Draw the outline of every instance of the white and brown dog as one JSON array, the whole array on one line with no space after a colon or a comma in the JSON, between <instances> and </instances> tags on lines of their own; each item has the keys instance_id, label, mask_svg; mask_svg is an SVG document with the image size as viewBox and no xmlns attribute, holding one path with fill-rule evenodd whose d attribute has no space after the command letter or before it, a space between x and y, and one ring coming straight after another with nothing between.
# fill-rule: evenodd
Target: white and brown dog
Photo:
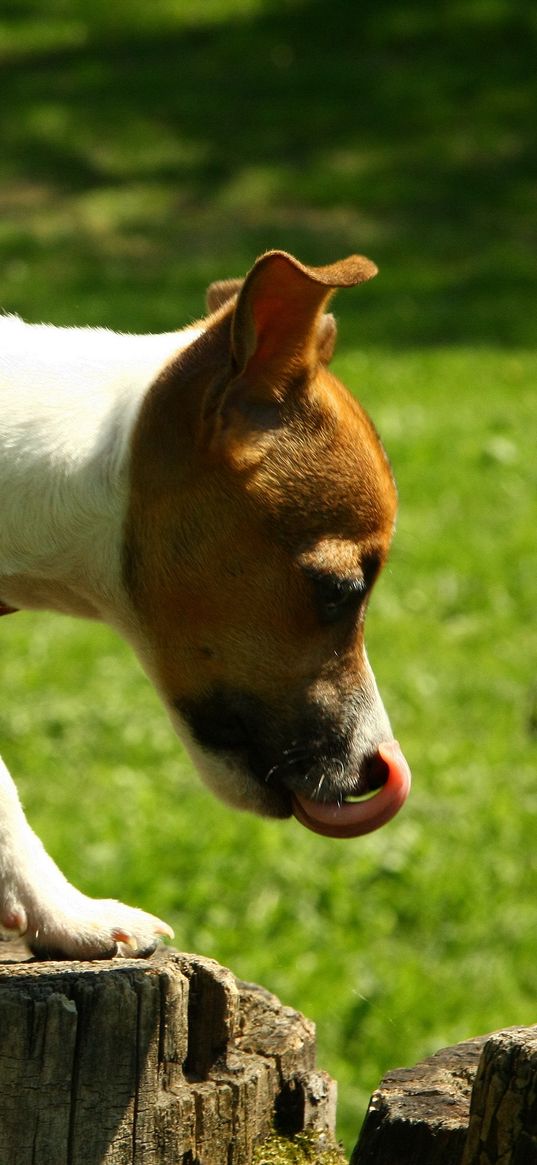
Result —
<instances>
[{"instance_id":1,"label":"white and brown dog","mask_svg":"<svg viewBox=\"0 0 537 1165\"><path fill-rule=\"evenodd\" d=\"M395 521L396 491L387 458L368 416L326 367L334 347L335 323L324 311L333 289L362 283L377 272L371 261L355 256L324 268L308 268L281 251L262 255L245 280L212 285L207 319L178 333L144 336L26 324L14 316L0 319L0 610L42 608L106 621L132 644L206 782L229 804L269 816L294 818L321 834L344 838L370 831L390 819L407 797L410 771L395 741L364 650L364 616L369 594L387 554ZM89 958L151 950L169 928L158 919L114 901L92 901L68 883L28 825L8 771L0 761L0 922L7 933L24 935L31 949L42 956Z\"/></svg>"}]
</instances>

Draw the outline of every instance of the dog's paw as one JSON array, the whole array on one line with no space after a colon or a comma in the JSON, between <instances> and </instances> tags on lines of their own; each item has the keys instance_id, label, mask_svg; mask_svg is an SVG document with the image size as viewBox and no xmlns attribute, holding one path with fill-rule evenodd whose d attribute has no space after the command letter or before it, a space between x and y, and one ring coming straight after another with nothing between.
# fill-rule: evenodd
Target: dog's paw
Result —
<instances>
[{"instance_id":1,"label":"dog's paw","mask_svg":"<svg viewBox=\"0 0 537 1165\"><path fill-rule=\"evenodd\" d=\"M146 957L154 951L161 937L173 938L173 931L165 922L151 915L113 900L96 900L88 898L70 887L69 903L42 903L27 909L19 902L2 919L4 933L21 936L36 957L44 959L72 959L81 960L104 959L120 955L126 957Z\"/></svg>"}]
</instances>

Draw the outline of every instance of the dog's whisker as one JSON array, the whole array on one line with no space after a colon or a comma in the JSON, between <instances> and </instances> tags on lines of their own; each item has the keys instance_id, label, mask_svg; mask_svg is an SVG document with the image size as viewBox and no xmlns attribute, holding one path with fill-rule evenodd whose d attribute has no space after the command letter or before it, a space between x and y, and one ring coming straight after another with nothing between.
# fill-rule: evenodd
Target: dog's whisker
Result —
<instances>
[{"instance_id":1,"label":"dog's whisker","mask_svg":"<svg viewBox=\"0 0 537 1165\"><path fill-rule=\"evenodd\" d=\"M278 762L269 769L264 779L267 784L278 771L281 766Z\"/></svg>"},{"instance_id":2,"label":"dog's whisker","mask_svg":"<svg viewBox=\"0 0 537 1165\"><path fill-rule=\"evenodd\" d=\"M286 749L282 749L282 753L285 757L300 756L307 756L308 751L305 745L295 744Z\"/></svg>"},{"instance_id":3,"label":"dog's whisker","mask_svg":"<svg viewBox=\"0 0 537 1165\"><path fill-rule=\"evenodd\" d=\"M322 789L325 779L325 773L324 770L320 777L315 789L313 793L314 798L318 797Z\"/></svg>"}]
</instances>

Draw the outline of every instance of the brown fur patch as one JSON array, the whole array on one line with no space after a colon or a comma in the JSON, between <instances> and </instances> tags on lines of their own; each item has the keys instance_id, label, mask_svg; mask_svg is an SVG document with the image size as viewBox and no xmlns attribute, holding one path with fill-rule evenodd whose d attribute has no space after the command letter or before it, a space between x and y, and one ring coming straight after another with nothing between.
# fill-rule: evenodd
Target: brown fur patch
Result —
<instances>
[{"instance_id":1,"label":"brown fur patch","mask_svg":"<svg viewBox=\"0 0 537 1165\"><path fill-rule=\"evenodd\" d=\"M225 342L226 320L221 320L168 370L149 393L138 423L133 444L130 508L126 530L125 573L127 586L153 646L160 680L170 700L199 693L219 683L246 688L279 705L333 667L334 652L346 653L347 686L356 682L362 667L362 625L327 630L319 626L306 564L344 574L360 572L363 556L373 553L383 562L389 546L395 514L395 490L388 463L369 419L334 377L320 366L307 388L288 399L280 429L265 435L265 449L246 465L213 449L203 419L204 401L220 377L227 354Z\"/></svg>"}]
</instances>

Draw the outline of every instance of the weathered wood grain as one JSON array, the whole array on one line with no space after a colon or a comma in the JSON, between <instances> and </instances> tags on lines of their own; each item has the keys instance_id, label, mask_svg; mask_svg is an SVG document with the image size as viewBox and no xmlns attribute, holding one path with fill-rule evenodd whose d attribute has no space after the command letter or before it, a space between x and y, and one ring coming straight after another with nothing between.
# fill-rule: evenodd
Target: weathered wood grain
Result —
<instances>
[{"instance_id":1,"label":"weathered wood grain","mask_svg":"<svg viewBox=\"0 0 537 1165\"><path fill-rule=\"evenodd\" d=\"M387 1074L372 1097L360 1136L351 1160L351 1165L537 1165L537 1031L536 1027L512 1028L465 1042L443 1050L412 1068L395 1070Z\"/></svg>"},{"instance_id":2,"label":"weathered wood grain","mask_svg":"<svg viewBox=\"0 0 537 1165\"><path fill-rule=\"evenodd\" d=\"M357 1146L351 1159L353 1165L460 1165L468 1126L471 1090L484 1040L476 1039L443 1050L413 1067L391 1071L384 1078L372 1097Z\"/></svg>"},{"instance_id":3,"label":"weathered wood grain","mask_svg":"<svg viewBox=\"0 0 537 1165\"><path fill-rule=\"evenodd\" d=\"M324 1135L327 1145L332 1142L335 1110L334 1085L325 1074L315 1069L315 1035L312 1023L257 986L237 982L232 973L211 960L167 950L147 960L118 960L100 963L0 962L0 1165L205 1165L250 1165L256 1148L277 1127L290 1134L308 1129Z\"/></svg>"},{"instance_id":4,"label":"weathered wood grain","mask_svg":"<svg viewBox=\"0 0 537 1165\"><path fill-rule=\"evenodd\" d=\"M537 1026L527 1028L516 1027L495 1033L487 1039L484 1045L472 1093L468 1136L462 1165L537 1165Z\"/></svg>"}]
</instances>

